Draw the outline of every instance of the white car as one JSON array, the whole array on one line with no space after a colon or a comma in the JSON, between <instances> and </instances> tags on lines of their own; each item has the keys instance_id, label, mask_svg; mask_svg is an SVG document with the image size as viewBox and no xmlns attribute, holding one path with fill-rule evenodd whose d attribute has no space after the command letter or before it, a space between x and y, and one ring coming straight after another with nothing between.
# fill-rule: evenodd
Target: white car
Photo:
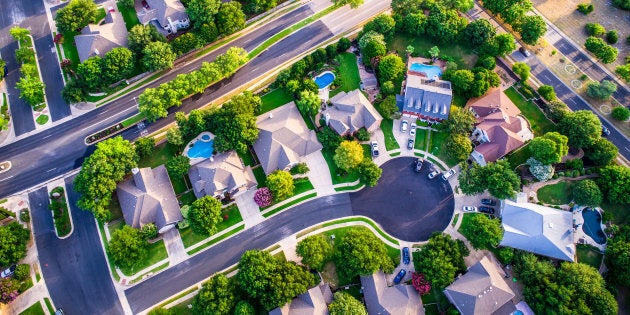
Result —
<instances>
[{"instance_id":1,"label":"white car","mask_svg":"<svg viewBox=\"0 0 630 315\"><path fill-rule=\"evenodd\" d=\"M442 178L443 180L447 180L454 175L456 171L453 169L448 170L450 171L445 172L442 174Z\"/></svg>"},{"instance_id":2,"label":"white car","mask_svg":"<svg viewBox=\"0 0 630 315\"><path fill-rule=\"evenodd\" d=\"M379 156L378 145L377 141L371 141L371 148L372 154L374 157L378 157Z\"/></svg>"},{"instance_id":3,"label":"white car","mask_svg":"<svg viewBox=\"0 0 630 315\"><path fill-rule=\"evenodd\" d=\"M401 131L401 132L405 133L407 131L408 125L408 124L407 120L402 120L400 129Z\"/></svg>"},{"instance_id":4,"label":"white car","mask_svg":"<svg viewBox=\"0 0 630 315\"><path fill-rule=\"evenodd\" d=\"M411 136L415 136L416 132L417 125L415 123L411 123L410 128L410 134Z\"/></svg>"},{"instance_id":5,"label":"white car","mask_svg":"<svg viewBox=\"0 0 630 315\"><path fill-rule=\"evenodd\" d=\"M433 171L428 174L428 178L431 179L435 178L439 173L439 171L437 170L435 170Z\"/></svg>"},{"instance_id":6,"label":"white car","mask_svg":"<svg viewBox=\"0 0 630 315\"><path fill-rule=\"evenodd\" d=\"M462 210L465 212L476 212L476 207L472 206L463 206Z\"/></svg>"}]
</instances>

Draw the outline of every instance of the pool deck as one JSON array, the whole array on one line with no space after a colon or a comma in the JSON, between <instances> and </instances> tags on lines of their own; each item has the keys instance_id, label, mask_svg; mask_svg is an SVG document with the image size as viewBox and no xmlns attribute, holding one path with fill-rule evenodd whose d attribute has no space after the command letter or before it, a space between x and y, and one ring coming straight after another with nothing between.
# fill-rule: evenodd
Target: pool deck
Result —
<instances>
[{"instance_id":1,"label":"pool deck","mask_svg":"<svg viewBox=\"0 0 630 315\"><path fill-rule=\"evenodd\" d=\"M333 81L331 81L331 83L324 87L319 89L318 94L320 98L323 102L327 102L329 99L329 88L332 83L336 78L336 75L331 71L327 70L320 73L313 78L313 80L324 75L325 74L329 73L333 75Z\"/></svg>"},{"instance_id":2,"label":"pool deck","mask_svg":"<svg viewBox=\"0 0 630 315\"><path fill-rule=\"evenodd\" d=\"M199 140L199 141L206 142L212 141L215 137L211 132L209 132L205 131L201 133L196 137L187 143L181 155L188 156L188 152L190 148L192 148L194 143ZM207 158L201 157L199 158L190 158L190 164L193 165L197 164L206 159ZM207 140L202 139L204 135L208 135L211 139Z\"/></svg>"},{"instance_id":3,"label":"pool deck","mask_svg":"<svg viewBox=\"0 0 630 315\"><path fill-rule=\"evenodd\" d=\"M411 74L426 77L426 75L424 72L420 72L412 71L411 69L411 65L415 63L422 64L430 65L439 67L442 73L444 73L446 66L446 62L442 60L436 60L436 62L432 63L431 64L431 59L422 57L409 57L407 61L407 69L408 74Z\"/></svg>"},{"instance_id":4,"label":"pool deck","mask_svg":"<svg viewBox=\"0 0 630 315\"><path fill-rule=\"evenodd\" d=\"M606 244L601 245L597 243L594 239L584 232L582 226L580 226L584 224L584 219L582 213L583 210L589 207L579 207L573 211L573 218L576 225L580 225L574 232L574 239L577 244L581 244L582 243L594 246L603 252L606 248ZM601 227L602 231L606 228L602 225ZM580 238L584 240L584 242L580 242Z\"/></svg>"}]
</instances>

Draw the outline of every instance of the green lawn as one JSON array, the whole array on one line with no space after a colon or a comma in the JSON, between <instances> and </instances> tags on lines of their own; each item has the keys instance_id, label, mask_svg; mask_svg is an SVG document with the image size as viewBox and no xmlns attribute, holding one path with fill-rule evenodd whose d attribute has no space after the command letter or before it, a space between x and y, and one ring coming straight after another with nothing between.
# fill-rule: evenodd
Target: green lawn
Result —
<instances>
[{"instance_id":1,"label":"green lawn","mask_svg":"<svg viewBox=\"0 0 630 315\"><path fill-rule=\"evenodd\" d=\"M140 159L138 163L138 168L149 167L154 168L160 165L164 164L171 158L180 153L179 152L178 148L172 145L167 142L165 142L155 147L153 152L149 155ZM174 190L176 194L180 194L188 190L189 185L187 176L172 176L169 174Z\"/></svg>"},{"instance_id":2,"label":"green lawn","mask_svg":"<svg viewBox=\"0 0 630 315\"><path fill-rule=\"evenodd\" d=\"M360 85L360 79L356 56L352 53L342 53L337 56L337 60L340 64L337 70L336 76L342 81L339 87L333 91L329 92L331 97L337 94L342 91L348 92L354 90L359 89Z\"/></svg>"},{"instance_id":3,"label":"green lawn","mask_svg":"<svg viewBox=\"0 0 630 315\"><path fill-rule=\"evenodd\" d=\"M299 180L295 180L295 188L293 196L298 195L304 192L314 189L313 185L308 178L307 178Z\"/></svg>"},{"instance_id":4,"label":"green lawn","mask_svg":"<svg viewBox=\"0 0 630 315\"><path fill-rule=\"evenodd\" d=\"M117 3L117 6L119 11L123 17L123 19L126 25L127 30L129 31L134 26L140 24L135 8L129 8L120 4L121 3Z\"/></svg>"},{"instance_id":5,"label":"green lawn","mask_svg":"<svg viewBox=\"0 0 630 315\"><path fill-rule=\"evenodd\" d=\"M254 166L255 164L254 159L250 151L246 152L248 153L243 153L237 152L243 163L247 166Z\"/></svg>"},{"instance_id":6,"label":"green lawn","mask_svg":"<svg viewBox=\"0 0 630 315\"><path fill-rule=\"evenodd\" d=\"M96 15L94 19L93 23L96 24L105 18L106 14L105 8L104 8L100 7L102 8L97 9Z\"/></svg>"},{"instance_id":7,"label":"green lawn","mask_svg":"<svg viewBox=\"0 0 630 315\"><path fill-rule=\"evenodd\" d=\"M450 167L457 165L458 161L447 156L446 151L444 148L444 144L446 141L449 135L447 132L437 132L431 131L430 137L430 141L428 149L430 153L436 156Z\"/></svg>"},{"instance_id":8,"label":"green lawn","mask_svg":"<svg viewBox=\"0 0 630 315\"><path fill-rule=\"evenodd\" d=\"M193 189L179 196L178 199L182 204L183 205L189 205L193 203L197 198L195 197Z\"/></svg>"},{"instance_id":9,"label":"green lawn","mask_svg":"<svg viewBox=\"0 0 630 315\"><path fill-rule=\"evenodd\" d=\"M127 119L122 122L123 127L128 127L134 125L143 120L147 117L146 116L144 113L139 113Z\"/></svg>"},{"instance_id":10,"label":"green lawn","mask_svg":"<svg viewBox=\"0 0 630 315\"><path fill-rule=\"evenodd\" d=\"M417 149L421 150L426 151L427 147L427 143L429 131L425 129L416 129L416 134L414 148Z\"/></svg>"},{"instance_id":11,"label":"green lawn","mask_svg":"<svg viewBox=\"0 0 630 315\"><path fill-rule=\"evenodd\" d=\"M603 256L604 255L600 253L589 245L579 244L576 246L577 250L577 261L591 266L597 269L600 267Z\"/></svg>"},{"instance_id":12,"label":"green lawn","mask_svg":"<svg viewBox=\"0 0 630 315\"><path fill-rule=\"evenodd\" d=\"M21 315L44 315L45 313L41 304L40 301L38 301L32 305L28 308L23 311L24 312L18 313Z\"/></svg>"},{"instance_id":13,"label":"green lawn","mask_svg":"<svg viewBox=\"0 0 630 315\"><path fill-rule=\"evenodd\" d=\"M428 36L416 36L400 33L396 33L392 39L387 44L389 51L395 50L401 55L405 55L406 48L409 44L414 47L414 55L428 55L428 50L434 46L438 46L440 53L440 57L448 56L453 58L460 68L472 68L477 60L477 55L473 53L470 48L454 43L444 44L438 45L432 41Z\"/></svg>"},{"instance_id":14,"label":"green lawn","mask_svg":"<svg viewBox=\"0 0 630 315\"><path fill-rule=\"evenodd\" d=\"M272 91L262 96L261 97L262 104L260 108L260 114L262 114L272 110L288 103L294 100L293 95L283 88L279 88Z\"/></svg>"},{"instance_id":15,"label":"green lawn","mask_svg":"<svg viewBox=\"0 0 630 315\"><path fill-rule=\"evenodd\" d=\"M54 314L55 311L53 307L52 308L52 303L51 303L49 298L44 298L45 303L48 310L50 314Z\"/></svg>"},{"instance_id":16,"label":"green lawn","mask_svg":"<svg viewBox=\"0 0 630 315\"><path fill-rule=\"evenodd\" d=\"M317 196L317 192L312 192L296 199L295 199L276 208L271 211L267 212L262 215L266 218L267 218L279 212L303 201Z\"/></svg>"},{"instance_id":17,"label":"green lawn","mask_svg":"<svg viewBox=\"0 0 630 315\"><path fill-rule=\"evenodd\" d=\"M147 246L147 256L143 260L139 262L134 266L130 268L119 268L123 273L128 276L135 274L135 273L153 265L164 259L168 258L168 256L165 245L163 239L156 242Z\"/></svg>"},{"instance_id":18,"label":"green lawn","mask_svg":"<svg viewBox=\"0 0 630 315\"><path fill-rule=\"evenodd\" d=\"M468 239L473 235L469 232L470 227L472 218L476 215L483 215L485 214L477 213L466 213L462 215L460 227L459 226L458 232Z\"/></svg>"},{"instance_id":19,"label":"green lawn","mask_svg":"<svg viewBox=\"0 0 630 315\"><path fill-rule=\"evenodd\" d=\"M388 151L398 149L400 148L393 134L393 120L384 118L382 121L380 126L384 134L386 150Z\"/></svg>"},{"instance_id":20,"label":"green lawn","mask_svg":"<svg viewBox=\"0 0 630 315\"><path fill-rule=\"evenodd\" d=\"M572 192L571 187L573 183L569 181L562 181L555 184L545 186L539 189L537 193L538 200L544 203L548 204L557 205L561 205L570 203L572 199L571 196Z\"/></svg>"},{"instance_id":21,"label":"green lawn","mask_svg":"<svg viewBox=\"0 0 630 315\"><path fill-rule=\"evenodd\" d=\"M611 212L613 215L613 219L612 221L616 224L621 225L630 223L630 213L628 204L611 204L605 197L604 200L601 204L601 208L605 211Z\"/></svg>"},{"instance_id":22,"label":"green lawn","mask_svg":"<svg viewBox=\"0 0 630 315\"><path fill-rule=\"evenodd\" d=\"M217 225L217 233L218 233L240 222L243 220L238 207L234 204L223 210L223 216L227 215L227 219L225 219ZM179 231L185 248L187 248L211 236L196 233L189 227L185 229Z\"/></svg>"},{"instance_id":23,"label":"green lawn","mask_svg":"<svg viewBox=\"0 0 630 315\"><path fill-rule=\"evenodd\" d=\"M517 150L512 152L506 156L507 159L511 166L514 168L522 164L524 164L531 155L531 154L528 148L529 143Z\"/></svg>"},{"instance_id":24,"label":"green lawn","mask_svg":"<svg viewBox=\"0 0 630 315\"><path fill-rule=\"evenodd\" d=\"M455 215L452 221L451 226L455 227L458 221L459 216L460 214L459 213L455 214Z\"/></svg>"},{"instance_id":25,"label":"green lawn","mask_svg":"<svg viewBox=\"0 0 630 315\"><path fill-rule=\"evenodd\" d=\"M344 172L339 169L333 159L334 155L334 151L326 150L321 150L322 154L327 162L329 170L331 174L332 180L333 185L341 183L350 183L355 181L359 179L357 171L354 171L347 173Z\"/></svg>"},{"instance_id":26,"label":"green lawn","mask_svg":"<svg viewBox=\"0 0 630 315\"><path fill-rule=\"evenodd\" d=\"M555 126L544 114L538 107L537 105L530 101L528 101L524 98L516 91L514 87L510 87L510 88L504 91L505 93L510 99L520 110L525 118L529 121L532 130L536 136L540 136L548 132L555 131Z\"/></svg>"},{"instance_id":27,"label":"green lawn","mask_svg":"<svg viewBox=\"0 0 630 315\"><path fill-rule=\"evenodd\" d=\"M339 219L334 221L328 222L323 224L322 227L326 227L331 226L338 224L350 222L358 222L356 221L364 222L368 224L374 228L382 237L395 244L399 245L399 241L395 239L390 236L385 232L377 225L375 224L373 220L367 218L359 217L353 217L355 218L351 218Z\"/></svg>"}]
</instances>

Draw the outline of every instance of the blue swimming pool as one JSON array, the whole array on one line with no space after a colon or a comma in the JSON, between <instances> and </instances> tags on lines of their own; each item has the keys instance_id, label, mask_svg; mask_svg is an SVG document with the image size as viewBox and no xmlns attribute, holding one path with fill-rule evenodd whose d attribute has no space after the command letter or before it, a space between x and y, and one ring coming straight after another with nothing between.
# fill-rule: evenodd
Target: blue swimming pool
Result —
<instances>
[{"instance_id":1,"label":"blue swimming pool","mask_svg":"<svg viewBox=\"0 0 630 315\"><path fill-rule=\"evenodd\" d=\"M196 140L191 148L188 150L187 155L190 158L208 158L212 156L213 150L213 141L208 141ZM208 135L203 135L206 136ZM209 140L209 135L208 138Z\"/></svg>"},{"instance_id":2,"label":"blue swimming pool","mask_svg":"<svg viewBox=\"0 0 630 315\"><path fill-rule=\"evenodd\" d=\"M582 215L584 219L584 223L582 226L583 231L588 235L596 242L601 245L606 244L606 237L604 233L601 228L601 216L599 212L586 207L582 212Z\"/></svg>"},{"instance_id":3,"label":"blue swimming pool","mask_svg":"<svg viewBox=\"0 0 630 315\"><path fill-rule=\"evenodd\" d=\"M414 72L424 73L428 78L441 77L442 73L440 67L431 65L427 65L420 63L412 63L410 67L410 70Z\"/></svg>"},{"instance_id":4,"label":"blue swimming pool","mask_svg":"<svg viewBox=\"0 0 630 315\"><path fill-rule=\"evenodd\" d=\"M210 139L210 135L206 134L205 134L201 136L201 139L205 141L209 141Z\"/></svg>"},{"instance_id":5,"label":"blue swimming pool","mask_svg":"<svg viewBox=\"0 0 630 315\"><path fill-rule=\"evenodd\" d=\"M327 87L335 80L335 76L332 72L328 71L327 71L314 78L315 83L317 84L320 89L326 88Z\"/></svg>"}]
</instances>

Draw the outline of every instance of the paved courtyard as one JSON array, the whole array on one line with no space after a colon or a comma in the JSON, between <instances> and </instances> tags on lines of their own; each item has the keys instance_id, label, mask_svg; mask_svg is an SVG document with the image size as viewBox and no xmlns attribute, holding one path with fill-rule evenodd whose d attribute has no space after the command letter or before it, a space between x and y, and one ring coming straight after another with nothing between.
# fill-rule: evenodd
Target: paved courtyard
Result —
<instances>
[{"instance_id":1,"label":"paved courtyard","mask_svg":"<svg viewBox=\"0 0 630 315\"><path fill-rule=\"evenodd\" d=\"M419 174L414 171L414 158L406 157L399 157L382 164L383 174L377 186L372 188L365 188L358 192L350 194L351 202L354 214L367 216L378 222L386 232L399 239L412 242L426 241L434 231L443 231L448 225L452 217L455 203L451 186L440 178L428 179L428 168L423 167Z\"/></svg>"}]
</instances>

